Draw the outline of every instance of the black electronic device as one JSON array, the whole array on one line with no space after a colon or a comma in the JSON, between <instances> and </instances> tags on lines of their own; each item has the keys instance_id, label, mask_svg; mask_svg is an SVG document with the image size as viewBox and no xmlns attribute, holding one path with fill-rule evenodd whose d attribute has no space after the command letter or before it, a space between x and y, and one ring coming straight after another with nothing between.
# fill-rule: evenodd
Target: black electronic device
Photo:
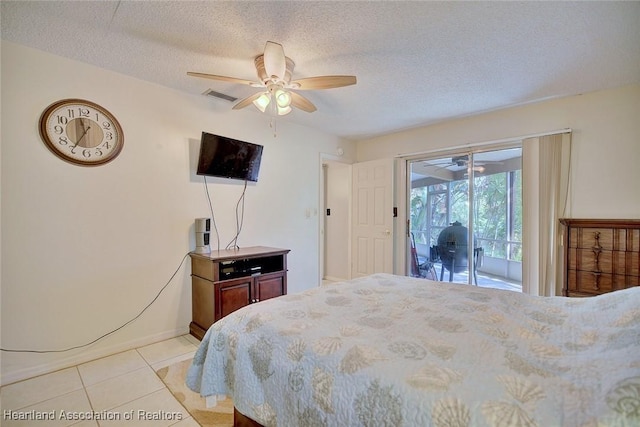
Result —
<instances>
[{"instance_id":1,"label":"black electronic device","mask_svg":"<svg viewBox=\"0 0 640 427\"><path fill-rule=\"evenodd\" d=\"M237 259L226 261L221 261L219 264L219 274L220 280L227 280L242 277L252 276L280 271L284 268L282 257L278 256L272 256L270 257Z\"/></svg>"},{"instance_id":2,"label":"black electronic device","mask_svg":"<svg viewBox=\"0 0 640 427\"><path fill-rule=\"evenodd\" d=\"M262 145L255 144L205 132L202 132L197 171L198 175L235 179L257 182L263 149Z\"/></svg>"}]
</instances>

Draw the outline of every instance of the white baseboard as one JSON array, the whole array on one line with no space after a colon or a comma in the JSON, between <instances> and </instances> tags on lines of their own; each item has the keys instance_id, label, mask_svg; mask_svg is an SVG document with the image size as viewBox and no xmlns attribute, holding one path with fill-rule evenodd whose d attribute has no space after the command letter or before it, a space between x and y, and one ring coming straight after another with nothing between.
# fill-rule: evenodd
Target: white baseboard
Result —
<instances>
[{"instance_id":1,"label":"white baseboard","mask_svg":"<svg viewBox=\"0 0 640 427\"><path fill-rule=\"evenodd\" d=\"M141 347L161 341L190 333L188 327L185 327L155 334L106 347L85 352L54 361L10 372L2 373L0 380L2 386L56 371L122 352Z\"/></svg>"}]
</instances>

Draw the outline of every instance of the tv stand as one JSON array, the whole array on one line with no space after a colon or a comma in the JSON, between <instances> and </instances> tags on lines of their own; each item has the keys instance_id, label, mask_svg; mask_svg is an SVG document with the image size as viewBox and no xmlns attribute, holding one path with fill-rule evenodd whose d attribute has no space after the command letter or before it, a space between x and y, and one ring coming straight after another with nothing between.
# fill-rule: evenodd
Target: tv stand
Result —
<instances>
[{"instance_id":1,"label":"tv stand","mask_svg":"<svg viewBox=\"0 0 640 427\"><path fill-rule=\"evenodd\" d=\"M286 257L290 250L259 246L238 249L222 250L213 250L209 253L190 253L192 270L192 321L190 325L190 334L201 340L208 329L215 321L249 304L287 294L287 268Z\"/></svg>"}]
</instances>

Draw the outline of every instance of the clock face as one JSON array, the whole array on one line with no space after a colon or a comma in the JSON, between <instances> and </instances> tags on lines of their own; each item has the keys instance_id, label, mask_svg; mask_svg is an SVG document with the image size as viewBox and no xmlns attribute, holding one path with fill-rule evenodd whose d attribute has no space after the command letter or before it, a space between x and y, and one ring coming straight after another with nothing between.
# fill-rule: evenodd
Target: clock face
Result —
<instances>
[{"instance_id":1,"label":"clock face","mask_svg":"<svg viewBox=\"0 0 640 427\"><path fill-rule=\"evenodd\" d=\"M87 166L101 165L114 159L122 149L124 140L122 129L113 115L102 107L92 102L78 99L66 99L50 105L43 113L40 119L40 133L43 140L52 152L63 159L72 163Z\"/></svg>"}]
</instances>

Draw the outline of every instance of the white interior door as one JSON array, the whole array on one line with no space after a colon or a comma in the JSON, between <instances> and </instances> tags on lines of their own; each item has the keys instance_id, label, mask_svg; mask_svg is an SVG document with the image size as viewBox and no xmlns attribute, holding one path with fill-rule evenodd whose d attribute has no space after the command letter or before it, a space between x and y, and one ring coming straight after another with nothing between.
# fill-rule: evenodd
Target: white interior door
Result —
<instances>
[{"instance_id":1,"label":"white interior door","mask_svg":"<svg viewBox=\"0 0 640 427\"><path fill-rule=\"evenodd\" d=\"M352 262L352 278L359 277L379 272L393 273L393 180L394 176L393 159L384 159L353 164L352 186L353 219L352 236L353 251Z\"/></svg>"}]
</instances>

